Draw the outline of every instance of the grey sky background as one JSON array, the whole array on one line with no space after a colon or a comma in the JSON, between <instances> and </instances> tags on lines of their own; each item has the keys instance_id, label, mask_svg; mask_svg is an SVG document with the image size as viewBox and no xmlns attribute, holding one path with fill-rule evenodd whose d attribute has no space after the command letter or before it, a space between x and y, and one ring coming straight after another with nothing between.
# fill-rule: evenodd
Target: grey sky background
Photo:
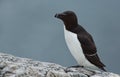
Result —
<instances>
[{"instance_id":1,"label":"grey sky background","mask_svg":"<svg viewBox=\"0 0 120 77\"><path fill-rule=\"evenodd\" d=\"M3 52L15 55L16 56L31 58L35 60L52 62L60 64L64 66L78 65L70 53L65 43L63 32L63 22L55 18L54 17L55 14L67 10L71 10L75 12L77 14L79 22L93 37L95 41L97 47L98 53L101 59L106 66L107 70L115 73L119 73L120 74L120 44L120 0L0 0L0 51Z\"/></svg>"}]
</instances>

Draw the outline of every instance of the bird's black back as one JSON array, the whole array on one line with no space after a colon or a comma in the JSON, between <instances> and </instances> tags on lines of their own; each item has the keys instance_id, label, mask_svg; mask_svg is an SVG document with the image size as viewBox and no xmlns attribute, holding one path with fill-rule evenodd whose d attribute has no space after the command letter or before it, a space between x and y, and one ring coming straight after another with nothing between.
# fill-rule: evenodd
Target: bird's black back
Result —
<instances>
[{"instance_id":1,"label":"bird's black back","mask_svg":"<svg viewBox=\"0 0 120 77\"><path fill-rule=\"evenodd\" d=\"M78 35L77 36L77 37L79 41L82 48L83 52L85 55L86 59L99 68L105 71L104 67L106 66L100 61L100 60L97 54L97 50L93 39L91 35L80 25L79 25L73 29L70 29L68 30Z\"/></svg>"}]
</instances>

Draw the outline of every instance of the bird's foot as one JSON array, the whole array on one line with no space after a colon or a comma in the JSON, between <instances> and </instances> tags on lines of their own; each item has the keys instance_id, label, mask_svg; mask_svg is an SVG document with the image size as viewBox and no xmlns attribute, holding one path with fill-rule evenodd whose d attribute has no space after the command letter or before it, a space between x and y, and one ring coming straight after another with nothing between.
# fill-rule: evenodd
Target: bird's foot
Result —
<instances>
[{"instance_id":1,"label":"bird's foot","mask_svg":"<svg viewBox=\"0 0 120 77\"><path fill-rule=\"evenodd\" d=\"M64 70L67 74L69 72L73 72L77 71L82 72L89 77L90 76L95 74L96 73L95 70L90 69L83 66L77 65L76 66L72 66L68 67Z\"/></svg>"},{"instance_id":2,"label":"bird's foot","mask_svg":"<svg viewBox=\"0 0 120 77\"><path fill-rule=\"evenodd\" d=\"M70 66L66 68L83 68L85 66L76 65L74 66Z\"/></svg>"},{"instance_id":3,"label":"bird's foot","mask_svg":"<svg viewBox=\"0 0 120 77\"><path fill-rule=\"evenodd\" d=\"M83 68L85 66L76 65L74 66L70 66L65 69L66 74L68 72L73 72L69 69L72 68Z\"/></svg>"}]
</instances>

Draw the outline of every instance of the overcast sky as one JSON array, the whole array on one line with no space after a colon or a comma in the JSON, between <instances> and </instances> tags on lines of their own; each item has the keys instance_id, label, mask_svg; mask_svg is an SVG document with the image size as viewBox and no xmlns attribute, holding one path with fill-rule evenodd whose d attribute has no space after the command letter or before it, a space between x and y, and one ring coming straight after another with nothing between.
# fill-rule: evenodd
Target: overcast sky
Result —
<instances>
[{"instance_id":1,"label":"overcast sky","mask_svg":"<svg viewBox=\"0 0 120 77\"><path fill-rule=\"evenodd\" d=\"M97 47L98 53L103 63L108 67L105 68L109 71L120 74L120 44L120 0L0 0L0 51L3 52L15 55L16 56L25 57L30 58L35 60L51 62L57 63L61 65L66 66L77 65L77 64L75 60L70 53L67 47L64 39L63 28L63 22L55 18L54 17L55 14L61 12L68 10L72 10L73 11L77 14L79 22L93 37L95 41Z\"/></svg>"}]
</instances>

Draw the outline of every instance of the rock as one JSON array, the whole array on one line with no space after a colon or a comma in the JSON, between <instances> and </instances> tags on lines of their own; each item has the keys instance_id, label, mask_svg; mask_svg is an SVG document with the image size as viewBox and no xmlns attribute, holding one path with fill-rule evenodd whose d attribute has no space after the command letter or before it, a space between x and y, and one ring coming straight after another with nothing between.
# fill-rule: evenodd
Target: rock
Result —
<instances>
[{"instance_id":1,"label":"rock","mask_svg":"<svg viewBox=\"0 0 120 77\"><path fill-rule=\"evenodd\" d=\"M0 53L0 77L120 77L120 75L108 72L104 72L98 71L95 70L94 72L87 69L80 67L82 68L67 68L57 64L53 63L45 62L35 61L31 59L25 58L16 57L8 54Z\"/></svg>"}]
</instances>

